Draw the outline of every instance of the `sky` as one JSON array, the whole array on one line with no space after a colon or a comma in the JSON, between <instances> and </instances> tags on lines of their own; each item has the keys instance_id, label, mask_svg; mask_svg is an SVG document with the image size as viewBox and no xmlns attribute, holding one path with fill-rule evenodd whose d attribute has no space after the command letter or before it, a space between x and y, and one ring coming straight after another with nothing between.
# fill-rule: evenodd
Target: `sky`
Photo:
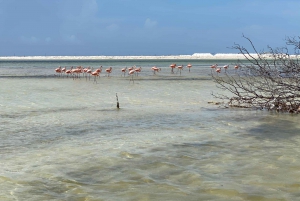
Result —
<instances>
[{"instance_id":1,"label":"sky","mask_svg":"<svg viewBox=\"0 0 300 201\"><path fill-rule=\"evenodd\" d=\"M62 56L133 55L190 55L196 53L237 53L237 51L231 48L234 44L239 44L251 50L249 44L242 36L250 38L258 51L264 51L268 46L275 47L285 46L285 37L300 37L300 0L294 0L0 0L0 56Z\"/></svg>"}]
</instances>

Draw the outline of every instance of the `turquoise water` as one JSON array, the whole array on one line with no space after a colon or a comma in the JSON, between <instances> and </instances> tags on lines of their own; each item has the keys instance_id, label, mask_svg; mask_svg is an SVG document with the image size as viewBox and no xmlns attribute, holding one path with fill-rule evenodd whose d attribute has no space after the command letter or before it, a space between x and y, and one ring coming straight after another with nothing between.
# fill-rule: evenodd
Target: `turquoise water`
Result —
<instances>
[{"instance_id":1,"label":"turquoise water","mask_svg":"<svg viewBox=\"0 0 300 201\"><path fill-rule=\"evenodd\" d=\"M211 92L220 92L210 78L210 65L216 63L221 66L229 63L224 61L191 61L192 67L189 73L186 67L181 73L171 74L170 66L171 61L88 61L41 62L1 62L0 112L0 164L0 200L228 200L298 200L300 196L299 115L282 114L240 109L225 109L218 105L207 103L220 101L211 97ZM76 79L55 75L54 69L60 66L79 66L77 65L106 68L112 65L113 71L108 78L104 71L96 81L83 77ZM131 83L129 75L122 77L121 68L132 65L141 66L143 71ZM150 69L154 65L163 69L155 75ZM116 92L120 103L120 109L116 109ZM178 61L178 65L187 65L190 61Z\"/></svg>"}]
</instances>

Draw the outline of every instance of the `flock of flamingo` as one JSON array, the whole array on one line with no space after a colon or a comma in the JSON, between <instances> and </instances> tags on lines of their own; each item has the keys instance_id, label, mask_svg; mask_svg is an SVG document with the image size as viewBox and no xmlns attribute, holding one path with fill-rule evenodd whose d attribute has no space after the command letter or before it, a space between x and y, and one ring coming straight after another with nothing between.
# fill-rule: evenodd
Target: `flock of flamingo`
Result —
<instances>
[{"instance_id":1,"label":"flock of flamingo","mask_svg":"<svg viewBox=\"0 0 300 201\"><path fill-rule=\"evenodd\" d=\"M88 67L84 68L81 66L77 66L76 68L70 67L70 70L65 67L63 67L59 66L59 67L55 69L55 71L58 76L62 76L71 77L74 79L82 77L81 76L81 75L87 79L91 77L92 75L94 78L94 82L97 82L95 78L99 77L102 72L102 66L93 71L91 67ZM129 76L131 76L130 82L131 81L135 82L134 81L133 77L134 75L138 76L142 69L142 67L138 67L134 66L128 68L126 67L121 69L121 75L125 77L127 72ZM169 66L171 69L171 73L174 73L174 69L176 68L178 69L176 73L179 71L181 76L181 71L183 70L184 66L185 65L177 65L173 63ZM215 69L215 73L220 73L222 68L218 67L218 64L215 64L211 66L211 69ZM157 72L161 71L161 68L159 68L155 66L151 67L152 72L153 71L154 76ZM106 76L109 77L112 72L112 67L108 67L110 68L105 69ZM186 67L188 68L190 73L192 65L189 63ZM225 73L228 68L229 68L229 65L228 65L223 66ZM234 68L236 70L240 67L236 65Z\"/></svg>"},{"instance_id":2,"label":"flock of flamingo","mask_svg":"<svg viewBox=\"0 0 300 201\"><path fill-rule=\"evenodd\" d=\"M221 69L223 68L219 67L218 68L218 64L213 64L215 65L211 65L211 69L215 69L215 72L220 73L221 73ZM229 65L224 65L223 67L225 71L226 72L229 67ZM235 70L238 70L239 68L238 64L237 66L236 64L234 67Z\"/></svg>"}]
</instances>

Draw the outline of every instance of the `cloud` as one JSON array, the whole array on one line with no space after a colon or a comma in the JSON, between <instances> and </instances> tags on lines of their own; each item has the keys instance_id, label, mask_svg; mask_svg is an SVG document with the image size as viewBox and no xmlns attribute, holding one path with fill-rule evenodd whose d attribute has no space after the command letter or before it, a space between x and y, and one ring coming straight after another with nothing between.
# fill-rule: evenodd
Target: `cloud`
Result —
<instances>
[{"instance_id":1,"label":"cloud","mask_svg":"<svg viewBox=\"0 0 300 201\"><path fill-rule=\"evenodd\" d=\"M35 44L39 42L39 39L34 36L29 37L21 36L20 39L21 42L29 44Z\"/></svg>"},{"instance_id":2,"label":"cloud","mask_svg":"<svg viewBox=\"0 0 300 201\"><path fill-rule=\"evenodd\" d=\"M147 18L144 24L144 27L147 28L152 28L156 26L157 24L157 22L152 20L148 18Z\"/></svg>"}]
</instances>

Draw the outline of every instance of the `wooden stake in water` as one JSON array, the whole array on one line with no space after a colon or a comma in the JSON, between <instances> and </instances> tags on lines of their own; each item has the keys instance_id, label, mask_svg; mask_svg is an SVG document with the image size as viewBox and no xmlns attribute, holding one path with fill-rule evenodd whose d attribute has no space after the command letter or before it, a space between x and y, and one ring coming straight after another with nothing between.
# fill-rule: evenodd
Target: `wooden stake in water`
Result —
<instances>
[{"instance_id":1,"label":"wooden stake in water","mask_svg":"<svg viewBox=\"0 0 300 201\"><path fill-rule=\"evenodd\" d=\"M116 92L117 105L118 110L119 108L119 103L117 94Z\"/></svg>"}]
</instances>

